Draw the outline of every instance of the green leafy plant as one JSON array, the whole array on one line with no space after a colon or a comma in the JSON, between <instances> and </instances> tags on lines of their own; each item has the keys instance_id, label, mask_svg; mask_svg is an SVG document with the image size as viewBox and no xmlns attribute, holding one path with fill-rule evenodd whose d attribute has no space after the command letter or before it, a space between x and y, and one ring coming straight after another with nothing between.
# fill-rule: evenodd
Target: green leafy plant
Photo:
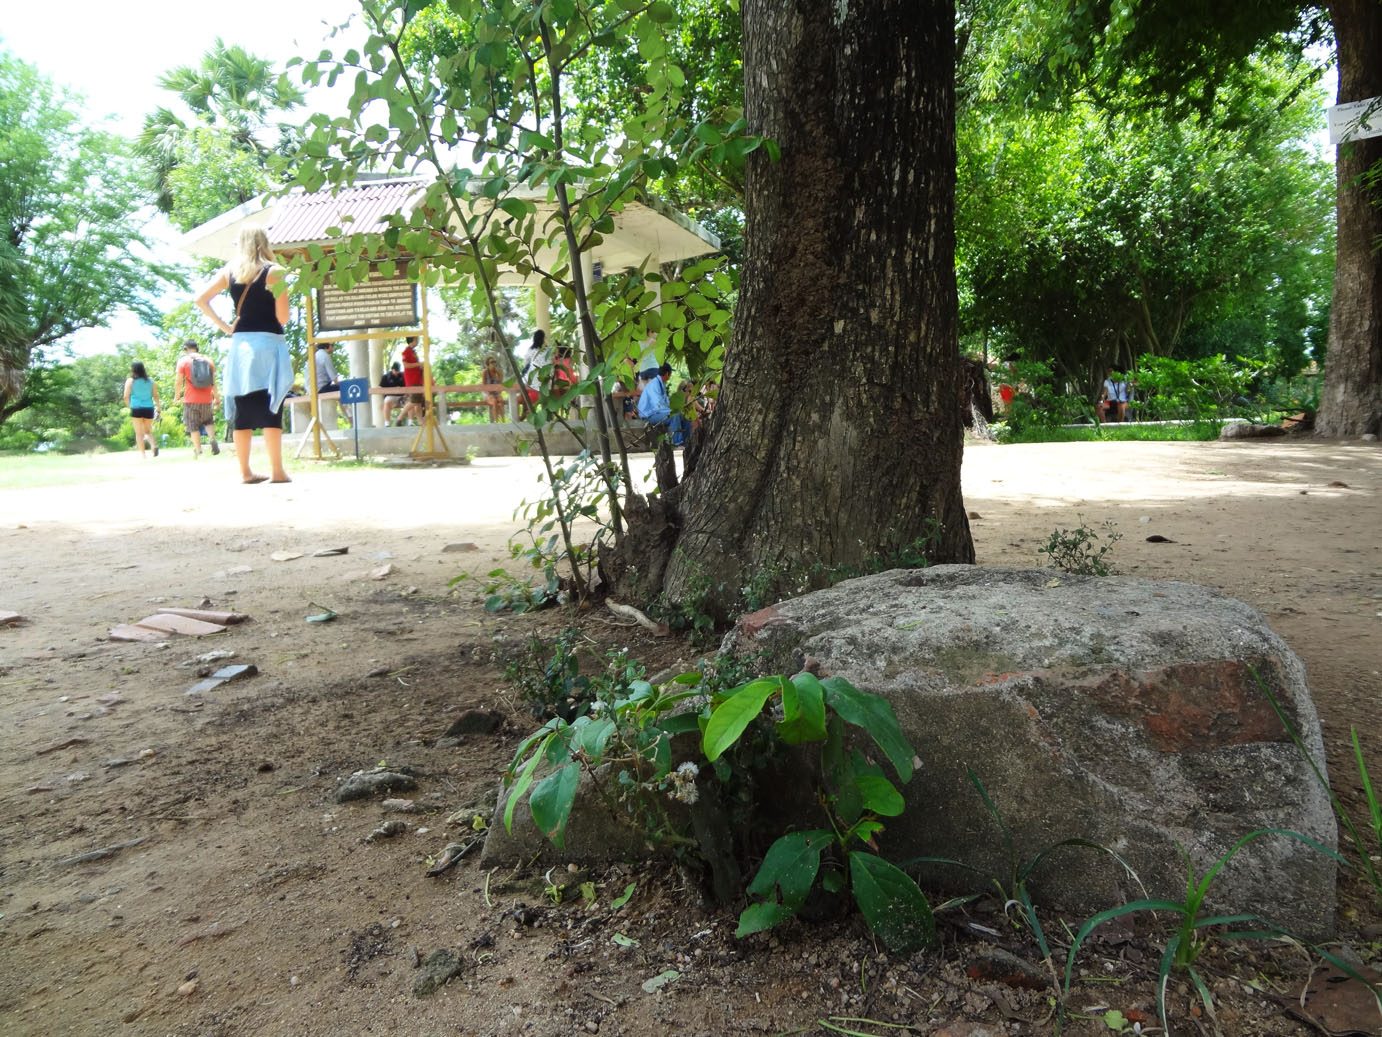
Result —
<instances>
[{"instance_id":1,"label":"green leafy plant","mask_svg":"<svg viewBox=\"0 0 1382 1037\"><path fill-rule=\"evenodd\" d=\"M664 595L659 595L650 608L650 614L666 623L670 629L687 634L693 644L706 645L713 639L715 631L715 620L705 609L706 602L710 596L711 586L710 579L702 567L692 566L689 572L686 587L677 600L670 600Z\"/></svg>"},{"instance_id":2,"label":"green leafy plant","mask_svg":"<svg viewBox=\"0 0 1382 1037\"><path fill-rule=\"evenodd\" d=\"M876 848L875 838L884 828L881 818L900 815L905 805L896 786L858 750L845 747L844 723L865 731L888 760L902 784L911 778L913 753L886 699L860 691L839 677L820 680L807 672L792 678L763 678L736 689L714 706L702 735L702 751L712 764L739 741L748 727L772 703L780 703L783 715L775 725L777 737L787 745L818 744L821 782L818 796L829 827L787 833L773 843L746 891L757 900L741 913L737 935L742 936L773 927L798 912L818 880L826 893L840 893L847 883L868 926L893 951L904 952L932 945L935 937L934 919L923 892L902 870L862 847Z\"/></svg>"},{"instance_id":3,"label":"green leafy plant","mask_svg":"<svg viewBox=\"0 0 1382 1037\"><path fill-rule=\"evenodd\" d=\"M1113 571L1105 559L1121 536L1112 521L1106 521L1101 525L1102 533L1082 524L1072 529L1058 528L1052 531L1043 545L1038 548L1038 553L1047 555L1050 564L1064 572L1080 575L1107 576Z\"/></svg>"},{"instance_id":4,"label":"green leafy plant","mask_svg":"<svg viewBox=\"0 0 1382 1037\"><path fill-rule=\"evenodd\" d=\"M1139 357L1132 379L1135 395L1133 407L1139 418L1146 420L1214 421L1254 407L1247 395L1251 381L1259 375L1264 365L1241 357L1231 361L1219 354L1192 360L1180 360L1147 354Z\"/></svg>"},{"instance_id":5,"label":"green leafy plant","mask_svg":"<svg viewBox=\"0 0 1382 1037\"><path fill-rule=\"evenodd\" d=\"M828 827L787 833L772 844L747 889L756 902L742 913L738 931L741 936L767 929L796 914L818 882L827 894L840 894L847 885L867 924L892 950L904 951L932 944L935 920L918 885L901 870L872 852L884 818L902 813L903 797L882 769L844 741L846 723L868 735L904 784L911 777L913 753L887 700L858 690L841 678L818 679L810 674L756 679L728 690L716 689L714 679L693 671L658 689L630 669L596 686L589 712L569 720L556 716L520 744L503 779L509 790L502 816L510 831L516 806L526 797L534 821L545 836L561 847L583 771L612 812L654 844L687 852L698 849L714 870L719 855L687 833L695 827L667 809L673 802L695 809L703 786L712 781L728 786L747 779L743 761L761 739L780 746L818 745L818 798ZM673 738L698 734L701 759L674 763ZM762 723L769 710L780 705L783 718L768 726Z\"/></svg>"},{"instance_id":6,"label":"green leafy plant","mask_svg":"<svg viewBox=\"0 0 1382 1037\"><path fill-rule=\"evenodd\" d=\"M694 710L676 712L678 706L699 694L686 686L700 678L692 673L688 680L659 689L635 675L637 668L592 686L594 698L588 711L568 721L558 715L520 743L503 780L510 790L503 813L505 828L511 831L514 811L525 795L537 828L558 847L565 846L565 831L583 770L591 774L604 801L615 814L657 845L685 845L692 842L666 812L666 798L692 803L696 798L695 779L699 769L692 763L673 768L672 740L676 735L697 731L700 715Z\"/></svg>"},{"instance_id":7,"label":"green leafy plant","mask_svg":"<svg viewBox=\"0 0 1382 1037\"><path fill-rule=\"evenodd\" d=\"M543 719L559 717L569 722L588 710L594 698L591 678L581 674L578 647L582 636L579 630L571 629L561 633L550 645L534 635L523 651L506 665L504 676L520 695L536 717Z\"/></svg>"},{"instance_id":8,"label":"green leafy plant","mask_svg":"<svg viewBox=\"0 0 1382 1037\"><path fill-rule=\"evenodd\" d=\"M1281 829L1257 829L1243 836L1197 880L1189 854L1178 844L1188 870L1185 900L1144 898L1096 913L1083 923L1072 942L1068 956L1063 993L1068 997L1076 955L1082 943L1095 928L1112 919L1143 911L1167 911L1177 920L1159 962L1157 992L1157 1010L1163 1026L1167 1025L1166 995L1172 971L1179 968L1186 972L1206 1012L1213 1018L1216 1010L1208 987L1196 966L1205 949L1216 940L1300 940L1287 930L1253 914L1235 914L1201 917L1204 902L1216 877L1241 849L1253 840L1271 835L1293 839L1347 866L1345 861L1336 852L1297 832ZM1351 976L1360 978L1355 970L1329 953L1320 951L1326 958ZM1246 925L1254 928L1236 928Z\"/></svg>"},{"instance_id":9,"label":"green leafy plant","mask_svg":"<svg viewBox=\"0 0 1382 1037\"><path fill-rule=\"evenodd\" d=\"M527 414L542 461L547 486L527 514L531 545L518 549L545 573L551 568L572 600L585 600L605 530L582 543L575 530L587 520L607 522L617 543L625 529L622 495L631 483L627 451L610 409L589 401L605 400L650 343L697 378L719 371L730 328L738 275L722 255L683 264L673 276L652 262L594 277L580 258L612 230L630 205L651 203L650 188L694 174L737 182L749 155L761 149L775 159L776 146L747 132L748 123L734 106L687 104L695 88L678 62L680 12L674 4L581 0L533 5L461 0L429 5L405 0L372 0L361 5L365 41L339 55L298 62L304 85L353 81L344 117L311 116L293 163L294 185L309 191L350 187L363 172L404 174L422 169L416 206L384 217L378 232L342 227L330 250L312 245L292 262L303 288L331 281L346 291L377 270L422 282L471 283L505 373L520 389L538 394ZM554 378L551 363L530 371L518 358L500 294L501 274L516 273L552 301L554 331L565 327L576 362L573 381ZM592 122L587 86L603 83L612 64L628 77L638 105ZM547 433L559 425L586 450L575 473ZM449 157L464 151L464 166Z\"/></svg>"}]
</instances>

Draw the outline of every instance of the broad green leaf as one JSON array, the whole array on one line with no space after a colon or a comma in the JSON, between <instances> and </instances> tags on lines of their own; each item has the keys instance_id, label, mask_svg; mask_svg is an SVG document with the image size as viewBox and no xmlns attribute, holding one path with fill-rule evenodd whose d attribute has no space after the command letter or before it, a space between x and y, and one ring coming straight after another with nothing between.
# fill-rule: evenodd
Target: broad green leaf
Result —
<instances>
[{"instance_id":1,"label":"broad green leaf","mask_svg":"<svg viewBox=\"0 0 1382 1037\"><path fill-rule=\"evenodd\" d=\"M605 746L616 726L612 719L600 719L579 725L572 740L572 747L594 760L600 759L603 755Z\"/></svg>"},{"instance_id":2,"label":"broad green leaf","mask_svg":"<svg viewBox=\"0 0 1382 1037\"><path fill-rule=\"evenodd\" d=\"M896 788L886 777L867 775L855 779L861 794L863 808L876 814L887 816L898 816L904 811L904 800Z\"/></svg>"},{"instance_id":3,"label":"broad green leaf","mask_svg":"<svg viewBox=\"0 0 1382 1037\"><path fill-rule=\"evenodd\" d=\"M741 937L766 930L792 917L795 911L774 902L759 902L751 905L741 913L735 936Z\"/></svg>"},{"instance_id":4,"label":"broad green leaf","mask_svg":"<svg viewBox=\"0 0 1382 1037\"><path fill-rule=\"evenodd\" d=\"M913 880L895 866L872 854L856 851L849 854L851 880L854 896L870 929L895 953L907 953L932 946L935 941L935 922L926 898Z\"/></svg>"},{"instance_id":5,"label":"broad green leaf","mask_svg":"<svg viewBox=\"0 0 1382 1037\"><path fill-rule=\"evenodd\" d=\"M512 816L517 803L532 784L534 772L542 756L540 749L532 754L527 761L514 784L512 791L506 804L503 818L506 831L512 832Z\"/></svg>"},{"instance_id":6,"label":"broad green leaf","mask_svg":"<svg viewBox=\"0 0 1382 1037\"><path fill-rule=\"evenodd\" d=\"M777 730L784 743L791 744L824 740L826 736L824 693L819 680L810 673L802 673L788 681L782 681L784 719L777 724Z\"/></svg>"},{"instance_id":7,"label":"broad green leaf","mask_svg":"<svg viewBox=\"0 0 1382 1037\"><path fill-rule=\"evenodd\" d=\"M804 902L819 870L821 852L833 839L830 832L823 830L787 833L773 843L747 890L750 895L767 898L773 897L775 889L780 891L782 904L793 912Z\"/></svg>"},{"instance_id":8,"label":"broad green leaf","mask_svg":"<svg viewBox=\"0 0 1382 1037\"><path fill-rule=\"evenodd\" d=\"M714 762L737 741L749 724L760 714L769 698L779 690L786 678L764 678L750 683L734 691L714 709L705 730L702 741L702 749L708 761Z\"/></svg>"},{"instance_id":9,"label":"broad green leaf","mask_svg":"<svg viewBox=\"0 0 1382 1037\"><path fill-rule=\"evenodd\" d=\"M580 769L575 763L568 763L551 773L533 787L529 800L530 811L539 830L560 849L564 849L564 831L579 783Z\"/></svg>"},{"instance_id":10,"label":"broad green leaf","mask_svg":"<svg viewBox=\"0 0 1382 1037\"><path fill-rule=\"evenodd\" d=\"M683 712L669 717L662 721L660 726L664 732L670 735L675 735L697 731L700 726L700 714L696 712Z\"/></svg>"},{"instance_id":11,"label":"broad green leaf","mask_svg":"<svg viewBox=\"0 0 1382 1037\"><path fill-rule=\"evenodd\" d=\"M902 732L890 703L882 697L858 690L842 678L830 677L820 683L824 690L826 703L847 722L864 729L887 756L904 785L911 778L914 750Z\"/></svg>"}]
</instances>

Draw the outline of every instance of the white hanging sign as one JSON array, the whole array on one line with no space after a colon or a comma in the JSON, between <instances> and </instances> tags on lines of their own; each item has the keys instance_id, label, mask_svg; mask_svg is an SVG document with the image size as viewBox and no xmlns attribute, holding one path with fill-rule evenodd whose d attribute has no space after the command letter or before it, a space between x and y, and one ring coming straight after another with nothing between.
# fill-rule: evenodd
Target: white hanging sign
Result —
<instances>
[{"instance_id":1,"label":"white hanging sign","mask_svg":"<svg viewBox=\"0 0 1382 1037\"><path fill-rule=\"evenodd\" d=\"M1367 99L1336 105L1326 110L1331 143L1336 145L1349 141L1382 136L1382 97Z\"/></svg>"}]
</instances>

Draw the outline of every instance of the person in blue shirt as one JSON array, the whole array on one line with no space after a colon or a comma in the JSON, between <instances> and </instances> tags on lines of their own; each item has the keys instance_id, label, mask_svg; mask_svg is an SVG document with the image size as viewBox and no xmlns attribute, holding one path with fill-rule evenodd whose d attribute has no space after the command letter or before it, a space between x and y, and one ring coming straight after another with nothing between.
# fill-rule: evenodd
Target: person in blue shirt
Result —
<instances>
[{"instance_id":1,"label":"person in blue shirt","mask_svg":"<svg viewBox=\"0 0 1382 1037\"><path fill-rule=\"evenodd\" d=\"M136 361L131 364L131 372L124 385L123 400L129 408L137 445L142 459L146 456L146 445L151 448L154 458L159 455L159 446L152 436L152 426L157 417L160 401L157 387L142 362Z\"/></svg>"},{"instance_id":2,"label":"person in blue shirt","mask_svg":"<svg viewBox=\"0 0 1382 1037\"><path fill-rule=\"evenodd\" d=\"M638 415L653 427L665 426L674 446L684 446L689 430L689 423L683 415L671 412L670 402L666 387L672 373L671 365L663 363L655 376L646 380L638 402Z\"/></svg>"}]
</instances>

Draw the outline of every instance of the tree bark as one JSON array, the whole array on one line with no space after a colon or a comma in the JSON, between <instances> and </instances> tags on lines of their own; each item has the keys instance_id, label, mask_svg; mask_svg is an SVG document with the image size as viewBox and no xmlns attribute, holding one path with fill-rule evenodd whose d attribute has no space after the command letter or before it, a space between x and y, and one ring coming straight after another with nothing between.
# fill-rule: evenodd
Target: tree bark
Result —
<instances>
[{"instance_id":1,"label":"tree bark","mask_svg":"<svg viewBox=\"0 0 1382 1037\"><path fill-rule=\"evenodd\" d=\"M861 566L934 530L929 556L934 562L973 562L973 548L960 488L963 398L959 367L954 259L954 9L952 0L743 0L746 113L751 130L778 143L780 162L755 151L746 170L746 244L741 291L721 392L704 450L677 496L682 527L663 587L672 601L696 596L706 610L723 617L747 579L777 573L777 591L790 590L832 566Z\"/></svg>"},{"instance_id":2,"label":"tree bark","mask_svg":"<svg viewBox=\"0 0 1382 1037\"><path fill-rule=\"evenodd\" d=\"M1316 422L1316 433L1328 436L1355 436L1382 431L1382 250L1382 189L1364 184L1363 173L1382 161L1382 138L1375 137L1340 145L1337 150L1337 252L1325 373ZM1377 0L1333 0L1330 9L1338 48L1339 104L1382 96L1382 4Z\"/></svg>"}]
</instances>

